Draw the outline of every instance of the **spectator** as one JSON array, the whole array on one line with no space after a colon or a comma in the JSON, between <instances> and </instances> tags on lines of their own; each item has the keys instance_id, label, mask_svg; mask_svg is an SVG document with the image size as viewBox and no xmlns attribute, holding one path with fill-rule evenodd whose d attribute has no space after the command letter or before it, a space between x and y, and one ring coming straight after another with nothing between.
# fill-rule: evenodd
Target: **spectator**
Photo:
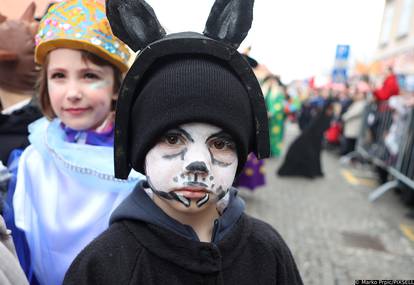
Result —
<instances>
[{"instance_id":1,"label":"spectator","mask_svg":"<svg viewBox=\"0 0 414 285\"><path fill-rule=\"evenodd\" d=\"M407 132L406 128L410 113L412 108L414 104L414 75L406 75L405 78L405 85L402 89L401 95L393 97L389 99L389 105L393 112L393 116L391 125L387 134L386 134L384 142L387 148L394 160L395 160L397 155L400 148L401 142L403 135Z\"/></svg>"},{"instance_id":2,"label":"spectator","mask_svg":"<svg viewBox=\"0 0 414 285\"><path fill-rule=\"evenodd\" d=\"M11 235L11 231L7 229L4 221L2 216L0 214L0 284L5 285L24 285L29 284L20 265L17 258L16 253Z\"/></svg>"},{"instance_id":3,"label":"spectator","mask_svg":"<svg viewBox=\"0 0 414 285\"><path fill-rule=\"evenodd\" d=\"M390 65L387 69L386 75L383 83L381 87L373 91L373 94L377 101L383 101L387 100L392 96L397 95L399 94L399 90L398 79L391 66Z\"/></svg>"},{"instance_id":4,"label":"spectator","mask_svg":"<svg viewBox=\"0 0 414 285\"><path fill-rule=\"evenodd\" d=\"M27 125L41 116L41 114L33 99L38 71L35 66L34 59L34 51L35 47L34 36L36 32L38 24L34 19L35 7L33 1L27 8L19 20L10 20L0 14L0 108L1 112L0 117L0 161L7 166L8 159L12 150L17 148L24 149L29 143L27 139L28 134Z\"/></svg>"},{"instance_id":5,"label":"spectator","mask_svg":"<svg viewBox=\"0 0 414 285\"><path fill-rule=\"evenodd\" d=\"M348 109L342 115L342 120L344 124L344 130L343 135L344 137L341 155L345 155L354 151L355 149L357 139L360 134L362 126L363 120L363 116L366 105L366 100L367 84L363 82L359 82L353 94L352 102Z\"/></svg>"}]
</instances>

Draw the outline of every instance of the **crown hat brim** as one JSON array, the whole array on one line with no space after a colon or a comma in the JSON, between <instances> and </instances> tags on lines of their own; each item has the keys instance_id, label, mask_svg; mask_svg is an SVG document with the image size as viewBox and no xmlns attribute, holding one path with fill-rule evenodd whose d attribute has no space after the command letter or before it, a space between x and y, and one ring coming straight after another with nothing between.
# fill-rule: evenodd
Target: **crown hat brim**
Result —
<instances>
[{"instance_id":1,"label":"crown hat brim","mask_svg":"<svg viewBox=\"0 0 414 285\"><path fill-rule=\"evenodd\" d=\"M88 51L104 59L115 66L122 72L126 72L129 66L130 51L124 43L114 35L112 31L106 15L105 5L101 1L95 0L69 0L58 2L49 7L48 11L45 16L41 19L35 39L36 46L35 53L35 61L39 64L43 64L48 53L54 49L63 48L67 48Z\"/></svg>"},{"instance_id":2,"label":"crown hat brim","mask_svg":"<svg viewBox=\"0 0 414 285\"><path fill-rule=\"evenodd\" d=\"M36 46L35 53L35 62L38 64L43 65L43 64L48 53L53 50L61 48L74 49L83 50L88 51L104 59L109 62L115 66L123 73L127 71L129 67L125 61L121 60L109 55L108 52L98 45L92 45L89 41L83 40L76 40L61 38L63 39L56 39L50 40L43 42Z\"/></svg>"},{"instance_id":3,"label":"crown hat brim","mask_svg":"<svg viewBox=\"0 0 414 285\"><path fill-rule=\"evenodd\" d=\"M251 147L259 159L264 158L269 156L269 138L267 122L267 114L264 100L260 86L249 64L237 50L231 46L197 33L193 32L186 32L182 33L172 34L150 44L140 52L135 61L129 70L123 82L117 103L116 124L123 128L115 127L115 176L119 178L127 178L132 167L130 160L129 144L130 140L129 134L132 106L139 95L140 81L146 72L157 59L171 55L198 54L211 56L226 62L238 77L244 86L248 94L254 118L255 138L254 137L255 145Z\"/></svg>"}]
</instances>

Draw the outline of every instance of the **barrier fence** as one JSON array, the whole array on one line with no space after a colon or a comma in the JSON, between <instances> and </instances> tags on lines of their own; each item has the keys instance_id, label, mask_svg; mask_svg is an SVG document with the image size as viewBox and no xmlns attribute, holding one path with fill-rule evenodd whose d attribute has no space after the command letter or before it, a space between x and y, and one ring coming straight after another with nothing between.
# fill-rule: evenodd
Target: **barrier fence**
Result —
<instances>
[{"instance_id":1,"label":"barrier fence","mask_svg":"<svg viewBox=\"0 0 414 285\"><path fill-rule=\"evenodd\" d=\"M377 103L372 103L366 106L363 118L363 124L360 135L357 141L357 152L367 160L387 171L394 179L387 182L376 189L369 195L369 200L372 202L389 190L394 188L401 183L404 184L414 191L414 153L413 149L414 143L414 109L401 106L397 108L391 108L388 101Z\"/></svg>"}]
</instances>

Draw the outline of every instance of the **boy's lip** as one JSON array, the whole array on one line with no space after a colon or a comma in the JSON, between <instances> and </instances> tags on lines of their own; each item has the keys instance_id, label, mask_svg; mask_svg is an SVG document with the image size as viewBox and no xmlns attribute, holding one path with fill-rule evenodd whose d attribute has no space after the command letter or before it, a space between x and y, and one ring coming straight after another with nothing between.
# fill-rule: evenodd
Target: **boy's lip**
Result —
<instances>
[{"instance_id":1,"label":"boy's lip","mask_svg":"<svg viewBox=\"0 0 414 285\"><path fill-rule=\"evenodd\" d=\"M189 187L177 188L172 191L173 192L177 194L179 194L187 198L193 199L197 199L202 198L208 193L211 192L206 189L207 188L202 187L198 187L192 186L193 187Z\"/></svg>"}]
</instances>

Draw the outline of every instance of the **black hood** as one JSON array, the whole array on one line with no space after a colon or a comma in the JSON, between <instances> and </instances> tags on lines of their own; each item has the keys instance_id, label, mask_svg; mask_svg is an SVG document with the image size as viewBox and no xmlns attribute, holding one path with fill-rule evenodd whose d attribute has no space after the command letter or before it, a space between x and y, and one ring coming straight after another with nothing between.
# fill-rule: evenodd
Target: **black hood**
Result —
<instances>
[{"instance_id":1,"label":"black hood","mask_svg":"<svg viewBox=\"0 0 414 285\"><path fill-rule=\"evenodd\" d=\"M144 187L147 182L142 179L137 185L133 191L114 211L111 216L109 223L112 224L124 220L137 220L142 221L156 225L171 231L186 238L193 240L199 240L193 229L189 226L181 223L172 218L162 211L152 200L145 191ZM239 219L244 211L245 205L244 201L238 196L238 190L231 187L229 203L223 214L216 220L214 227L212 241L215 243L222 239L225 235Z\"/></svg>"}]
</instances>

